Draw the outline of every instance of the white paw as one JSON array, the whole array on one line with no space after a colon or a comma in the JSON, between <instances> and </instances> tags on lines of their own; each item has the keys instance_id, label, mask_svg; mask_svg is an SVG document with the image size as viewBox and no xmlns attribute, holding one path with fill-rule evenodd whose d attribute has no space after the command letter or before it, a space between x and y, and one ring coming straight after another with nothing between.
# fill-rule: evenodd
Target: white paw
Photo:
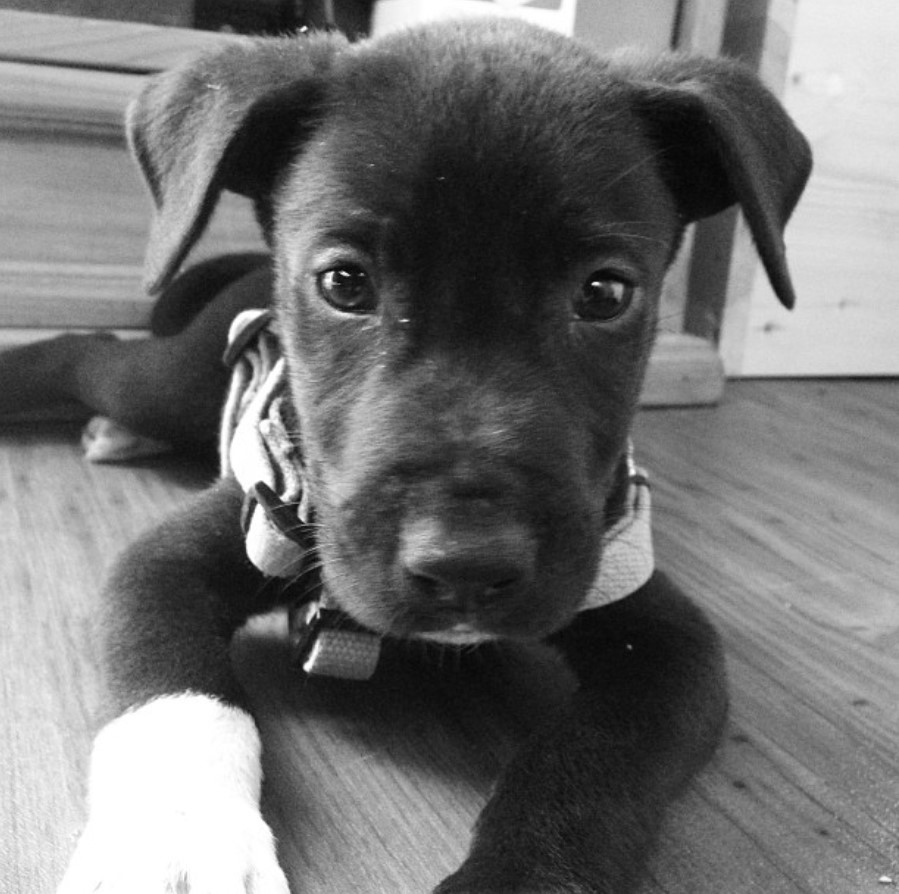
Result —
<instances>
[{"instance_id":1,"label":"white paw","mask_svg":"<svg viewBox=\"0 0 899 894\"><path fill-rule=\"evenodd\" d=\"M240 804L208 804L191 812L162 813L148 812L138 816L107 818L89 821L67 872L57 894L219 894L289 894L288 884L278 864L271 832L257 811Z\"/></svg>"},{"instance_id":2,"label":"white paw","mask_svg":"<svg viewBox=\"0 0 899 894\"><path fill-rule=\"evenodd\" d=\"M273 837L258 811L261 785L260 743L253 719L243 711L205 696L190 693L156 699L114 720L98 734L92 754L89 789L90 815L58 894L289 894L288 884L277 862Z\"/></svg>"},{"instance_id":3,"label":"white paw","mask_svg":"<svg viewBox=\"0 0 899 894\"><path fill-rule=\"evenodd\" d=\"M173 447L166 442L139 435L107 417L97 416L89 421L82 432L81 443L86 459L95 463L110 463L123 462L170 453Z\"/></svg>"}]
</instances>

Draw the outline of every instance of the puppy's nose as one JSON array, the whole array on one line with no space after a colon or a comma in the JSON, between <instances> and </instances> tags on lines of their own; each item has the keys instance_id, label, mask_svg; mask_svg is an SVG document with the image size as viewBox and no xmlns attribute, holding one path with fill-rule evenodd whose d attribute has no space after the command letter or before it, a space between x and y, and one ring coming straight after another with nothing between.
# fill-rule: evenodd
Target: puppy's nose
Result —
<instances>
[{"instance_id":1,"label":"puppy's nose","mask_svg":"<svg viewBox=\"0 0 899 894\"><path fill-rule=\"evenodd\" d=\"M401 551L401 562L413 585L421 595L445 608L468 612L488 608L522 593L533 581L535 566L535 548L533 538L525 528L514 523L473 527L470 531L447 530L439 521L426 519L411 525L404 533Z\"/></svg>"}]
</instances>

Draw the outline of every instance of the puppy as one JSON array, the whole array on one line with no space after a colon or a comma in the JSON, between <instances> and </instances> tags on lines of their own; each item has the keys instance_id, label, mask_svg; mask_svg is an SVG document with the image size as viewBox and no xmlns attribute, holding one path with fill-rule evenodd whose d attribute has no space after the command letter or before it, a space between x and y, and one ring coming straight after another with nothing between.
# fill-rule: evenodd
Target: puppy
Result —
<instances>
[{"instance_id":1,"label":"puppy","mask_svg":"<svg viewBox=\"0 0 899 894\"><path fill-rule=\"evenodd\" d=\"M224 401L223 478L185 509L139 540L117 561L106 586L106 666L116 718L96 738L90 778L90 818L59 892L168 891L284 893L288 889L260 810L260 740L228 662L228 640L248 617L294 600L299 658L308 672L371 674L382 638L422 638L466 645L494 639L547 642L560 651L579 679L578 693L508 766L477 825L468 858L437 892L605 892L633 892L667 804L711 755L725 716L727 697L720 644L701 612L648 560L646 486L630 460L629 433L656 326L661 283L688 223L740 203L774 289L784 305L794 303L781 236L811 169L809 149L782 109L753 77L730 63L680 57L607 59L560 36L508 21L432 25L352 46L336 35L248 41L153 79L129 111L129 138L158 208L148 251L148 282L167 308L193 302L181 332L137 344L74 336L7 355L0 366L7 406L69 396L143 434L181 444L213 440ZM271 252L270 266L248 258L210 264L171 283L224 189L251 197ZM305 588L309 558L321 571L314 593ZM230 375L219 362L230 332Z\"/></svg>"}]
</instances>

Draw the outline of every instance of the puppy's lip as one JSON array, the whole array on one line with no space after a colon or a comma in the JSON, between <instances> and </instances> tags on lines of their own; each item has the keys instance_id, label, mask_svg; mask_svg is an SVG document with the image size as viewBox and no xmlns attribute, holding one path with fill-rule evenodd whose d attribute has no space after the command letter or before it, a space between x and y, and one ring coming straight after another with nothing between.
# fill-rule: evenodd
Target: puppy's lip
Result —
<instances>
[{"instance_id":1,"label":"puppy's lip","mask_svg":"<svg viewBox=\"0 0 899 894\"><path fill-rule=\"evenodd\" d=\"M440 630L427 631L416 634L415 638L439 644L459 646L474 645L498 639L497 635L480 629L474 624L467 620L462 620L450 627Z\"/></svg>"},{"instance_id":2,"label":"puppy's lip","mask_svg":"<svg viewBox=\"0 0 899 894\"><path fill-rule=\"evenodd\" d=\"M500 638L501 632L491 630L492 626L474 612L437 606L409 607L393 617L392 622L384 632L386 636L403 639L414 639L457 644L476 643Z\"/></svg>"},{"instance_id":3,"label":"puppy's lip","mask_svg":"<svg viewBox=\"0 0 899 894\"><path fill-rule=\"evenodd\" d=\"M394 626L389 635L407 639L416 639L451 645L470 645L501 640L530 641L543 638L553 631L544 629L541 625L526 622L522 619L517 623L506 615L492 617L489 613L482 615L476 612L435 611L406 616L404 621Z\"/></svg>"},{"instance_id":4,"label":"puppy's lip","mask_svg":"<svg viewBox=\"0 0 899 894\"><path fill-rule=\"evenodd\" d=\"M530 617L511 617L504 613L497 614L441 610L436 609L412 611L408 609L392 614L389 620L382 615L373 616L369 614L364 616L348 612L359 623L382 636L393 639L420 640L441 644L462 646L503 640L523 642L541 641L559 629L571 620L567 616L546 618Z\"/></svg>"}]
</instances>

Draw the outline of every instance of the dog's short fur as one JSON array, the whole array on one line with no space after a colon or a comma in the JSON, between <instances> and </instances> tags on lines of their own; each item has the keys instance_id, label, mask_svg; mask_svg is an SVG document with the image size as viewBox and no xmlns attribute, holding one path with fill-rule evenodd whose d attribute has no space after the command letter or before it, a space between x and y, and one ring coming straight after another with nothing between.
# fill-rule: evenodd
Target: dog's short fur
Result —
<instances>
[{"instance_id":1,"label":"dog's short fur","mask_svg":"<svg viewBox=\"0 0 899 894\"><path fill-rule=\"evenodd\" d=\"M370 629L389 636L482 637L548 641L563 653L580 680L574 703L529 743L504 774L477 827L469 858L439 892L625 892L634 890L666 803L712 753L727 706L718 640L700 612L661 574L620 603L577 613L596 570L654 332L662 279L688 223L740 203L777 295L793 304L781 233L811 170L808 147L776 101L747 73L730 63L678 57L605 59L569 40L514 22L434 25L352 46L336 35L248 41L151 80L129 114L130 141L158 207L148 254L149 287L164 290L156 320L176 333L137 344L75 335L0 357L1 411L71 397L135 430L182 445L213 440L227 375L219 360L234 312L273 301L287 359L296 434L302 445L324 583L344 611ZM108 677L119 716L99 734L92 765L90 818L61 891L70 894L101 890L286 892L259 810L259 742L228 664L227 641L248 615L270 609L279 597L247 562L240 524L243 493L225 479L133 546L116 565L107 583ZM271 268L253 256L208 263L172 281L224 189L252 197L272 255ZM159 733L178 728L177 745Z\"/></svg>"}]
</instances>

